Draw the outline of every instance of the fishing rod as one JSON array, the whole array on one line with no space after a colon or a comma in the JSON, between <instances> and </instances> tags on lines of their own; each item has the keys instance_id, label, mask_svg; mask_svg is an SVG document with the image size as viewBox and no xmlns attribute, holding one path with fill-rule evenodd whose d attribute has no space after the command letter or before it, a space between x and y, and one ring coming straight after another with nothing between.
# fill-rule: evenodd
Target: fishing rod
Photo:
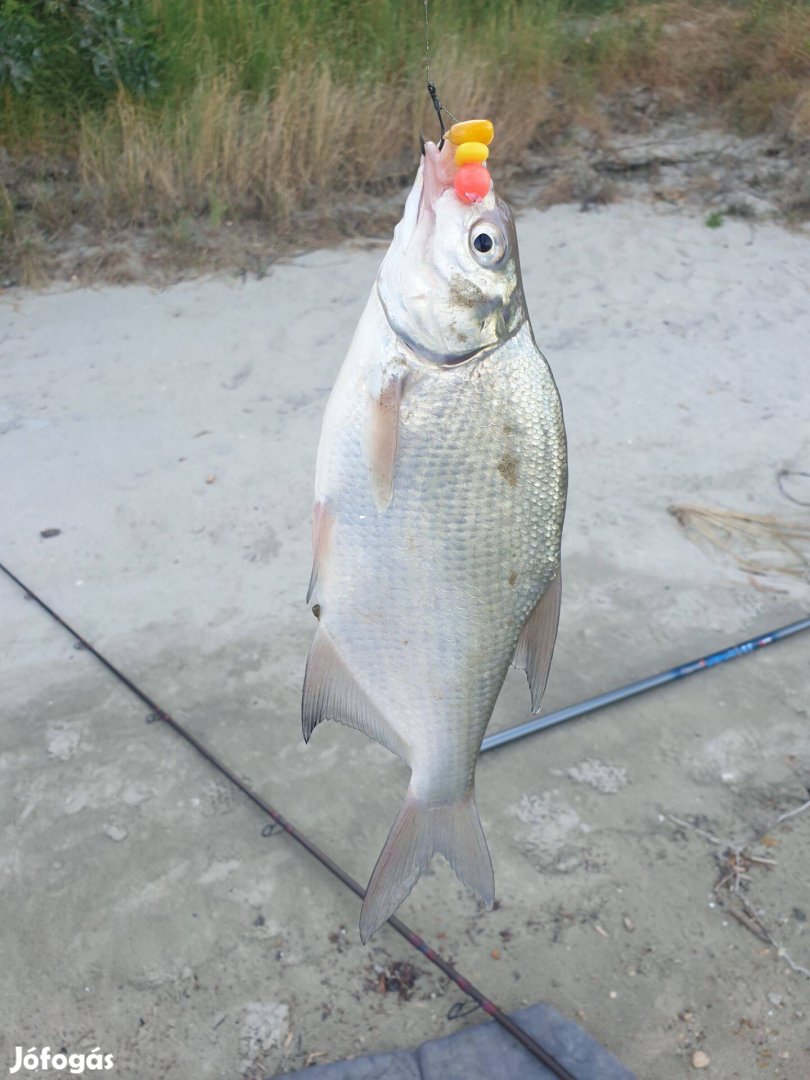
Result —
<instances>
[{"instance_id":1,"label":"fishing rod","mask_svg":"<svg viewBox=\"0 0 810 1080\"><path fill-rule=\"evenodd\" d=\"M366 893L359 883L247 784L195 736L158 705L156 701L131 680L9 569L0 562L0 570L22 590L26 599L32 599L73 637L81 648L86 650L150 709L148 721L163 721L190 745L292 838L361 899ZM485 739L482 745L483 752L598 710L607 706L751 652L810 628L810 618L805 618L733 646L604 693L548 714L508 728ZM393 915L388 921L392 928L420 952L561 1080L577 1079L513 1021L401 920Z\"/></svg>"},{"instance_id":2,"label":"fishing rod","mask_svg":"<svg viewBox=\"0 0 810 1080\"><path fill-rule=\"evenodd\" d=\"M803 631L810 629L810 616L771 631L763 636L751 639L692 661L674 667L660 673L628 684L542 716L534 716L524 723L512 726L485 738L481 747L482 753L518 740L524 737L593 712L612 704L629 698L744 655Z\"/></svg>"},{"instance_id":3,"label":"fishing rod","mask_svg":"<svg viewBox=\"0 0 810 1080\"><path fill-rule=\"evenodd\" d=\"M196 736L167 712L148 694L97 649L14 573L0 562L0 570L23 591L24 598L32 600L75 639L80 648L92 654L114 677L131 691L150 711L147 719L148 723L162 722L188 743L273 821L273 825L265 828L262 835L270 835L278 826L362 900L365 896L364 888L336 862L243 780ZM526 1031L505 1014L471 982L462 975L419 935L395 915L386 921L403 938L423 955L524 1047L559 1080L586 1080L573 1074Z\"/></svg>"}]
</instances>

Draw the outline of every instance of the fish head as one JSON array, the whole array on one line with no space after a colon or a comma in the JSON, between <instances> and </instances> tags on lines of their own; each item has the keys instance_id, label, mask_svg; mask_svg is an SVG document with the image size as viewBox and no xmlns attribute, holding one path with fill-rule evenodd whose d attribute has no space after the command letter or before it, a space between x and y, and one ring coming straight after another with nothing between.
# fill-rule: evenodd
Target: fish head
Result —
<instances>
[{"instance_id":1,"label":"fish head","mask_svg":"<svg viewBox=\"0 0 810 1080\"><path fill-rule=\"evenodd\" d=\"M441 149L428 142L402 217L378 275L377 290L389 323L399 338L424 362L447 368L472 360L513 335L527 318L513 216L507 204L496 195L491 185L488 195L473 204L462 201L455 191L454 147L446 141Z\"/></svg>"}]
</instances>

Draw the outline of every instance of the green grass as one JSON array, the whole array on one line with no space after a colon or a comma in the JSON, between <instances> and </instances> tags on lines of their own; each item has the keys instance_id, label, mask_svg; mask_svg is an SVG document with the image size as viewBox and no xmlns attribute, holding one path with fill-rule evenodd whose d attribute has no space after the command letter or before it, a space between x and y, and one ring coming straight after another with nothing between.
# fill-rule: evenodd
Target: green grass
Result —
<instances>
[{"instance_id":1,"label":"green grass","mask_svg":"<svg viewBox=\"0 0 810 1080\"><path fill-rule=\"evenodd\" d=\"M9 155L11 184L0 192L0 239L7 252L58 233L75 221L95 227L150 224L177 230L179 222L198 219L214 230L237 218L272 222L277 234L298 232L301 220L333 219L336 198L400 186L412 170L417 130L432 134L436 127L426 92L423 0L0 0L0 141ZM698 108L740 131L782 130L801 138L810 134L810 0L430 0L431 72L444 102L458 116L488 115L497 125L492 162L516 163L531 145L558 135L573 123L606 128L604 101L629 88L649 86L667 109Z\"/></svg>"},{"instance_id":2,"label":"green grass","mask_svg":"<svg viewBox=\"0 0 810 1080\"><path fill-rule=\"evenodd\" d=\"M6 0L0 7L0 85L4 98L0 129L6 144L20 146L76 134L82 117L106 107L120 88L157 109L177 109L203 83L227 79L233 90L254 101L271 100L289 71L316 73L326 69L335 81L362 90L381 85L412 89L425 79L425 29L423 0L81 0ZM631 5L625 0L433 0L429 6L433 78L443 89L442 62L450 58L475 65L485 60L508 69L508 80L517 87L540 70L567 65L586 80L618 51L626 51L625 31L640 44L647 24L638 20L617 30L616 19ZM606 22L583 34L584 22L600 15Z\"/></svg>"}]
</instances>

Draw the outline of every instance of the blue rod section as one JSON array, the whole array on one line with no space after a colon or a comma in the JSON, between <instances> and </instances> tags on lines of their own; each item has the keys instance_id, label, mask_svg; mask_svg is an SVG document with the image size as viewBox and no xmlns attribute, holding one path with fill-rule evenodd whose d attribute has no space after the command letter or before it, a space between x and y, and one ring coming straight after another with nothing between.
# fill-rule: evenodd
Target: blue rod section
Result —
<instances>
[{"instance_id":1,"label":"blue rod section","mask_svg":"<svg viewBox=\"0 0 810 1080\"><path fill-rule=\"evenodd\" d=\"M803 631L810 629L810 617L774 630L763 636L755 638L626 685L574 704L543 716L535 716L523 723L510 727L486 737L481 745L481 752L487 751L594 711L736 658Z\"/></svg>"}]
</instances>

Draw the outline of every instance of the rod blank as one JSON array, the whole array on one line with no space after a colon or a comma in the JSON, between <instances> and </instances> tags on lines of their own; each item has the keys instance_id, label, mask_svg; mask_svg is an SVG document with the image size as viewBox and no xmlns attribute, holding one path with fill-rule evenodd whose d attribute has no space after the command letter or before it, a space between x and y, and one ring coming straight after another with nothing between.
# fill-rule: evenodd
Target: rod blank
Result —
<instances>
[{"instance_id":1,"label":"rod blank","mask_svg":"<svg viewBox=\"0 0 810 1080\"><path fill-rule=\"evenodd\" d=\"M536 716L523 723L510 727L486 737L481 746L482 753L518 740L524 737L596 711L602 708L744 655L810 628L810 616L774 630L763 636L755 638L623 686L542 716Z\"/></svg>"}]
</instances>

